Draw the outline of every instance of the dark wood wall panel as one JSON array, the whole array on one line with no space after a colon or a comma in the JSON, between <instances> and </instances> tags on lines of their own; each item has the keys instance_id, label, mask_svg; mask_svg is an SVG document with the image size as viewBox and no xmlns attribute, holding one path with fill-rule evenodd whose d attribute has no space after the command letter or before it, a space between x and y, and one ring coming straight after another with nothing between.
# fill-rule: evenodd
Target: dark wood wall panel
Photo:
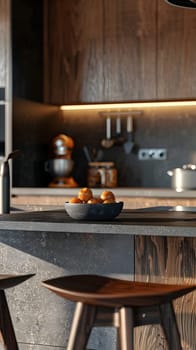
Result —
<instances>
[{"instance_id":1,"label":"dark wood wall panel","mask_svg":"<svg viewBox=\"0 0 196 350\"><path fill-rule=\"evenodd\" d=\"M105 1L75 0L69 1L55 0L45 0L45 101L55 103L66 103L114 101L155 98L155 65L156 54L155 49L155 34L156 30L155 9L156 1L146 0L131 1L127 0L109 0Z\"/></svg>"},{"instance_id":2,"label":"dark wood wall panel","mask_svg":"<svg viewBox=\"0 0 196 350\"><path fill-rule=\"evenodd\" d=\"M13 97L26 99L38 102L43 102L43 1L39 0L11 0L11 27L12 31L11 35L12 39L12 73Z\"/></svg>"},{"instance_id":3,"label":"dark wood wall panel","mask_svg":"<svg viewBox=\"0 0 196 350\"><path fill-rule=\"evenodd\" d=\"M177 238L171 237L167 238L161 237L137 237L135 240L135 260L136 280L169 283L196 283L196 238ZM185 349L195 350L196 343L195 342L196 306L196 293L190 293L190 294L175 301L175 308L183 345ZM136 349L143 350L149 349L154 350L167 350L167 348L163 335L159 326L153 327L144 327L146 328L136 330Z\"/></svg>"},{"instance_id":4,"label":"dark wood wall panel","mask_svg":"<svg viewBox=\"0 0 196 350\"><path fill-rule=\"evenodd\" d=\"M157 44L158 42L157 55L157 65L158 69L157 74L158 88L158 99L183 98L196 98L196 47L195 43L196 33L196 11L192 10L170 6L163 1L158 1L158 28L157 33L158 37Z\"/></svg>"},{"instance_id":5,"label":"dark wood wall panel","mask_svg":"<svg viewBox=\"0 0 196 350\"><path fill-rule=\"evenodd\" d=\"M3 87L7 85L9 69L8 53L9 41L9 33L8 29L9 27L9 1L4 0L0 0L0 87Z\"/></svg>"}]
</instances>

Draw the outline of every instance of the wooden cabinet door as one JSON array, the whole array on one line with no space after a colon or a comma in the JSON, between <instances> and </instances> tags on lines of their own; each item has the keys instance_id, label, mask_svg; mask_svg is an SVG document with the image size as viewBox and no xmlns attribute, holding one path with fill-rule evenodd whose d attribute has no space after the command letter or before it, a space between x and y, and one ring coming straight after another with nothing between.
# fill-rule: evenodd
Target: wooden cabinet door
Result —
<instances>
[{"instance_id":1,"label":"wooden cabinet door","mask_svg":"<svg viewBox=\"0 0 196 350\"><path fill-rule=\"evenodd\" d=\"M11 46L10 37L10 0L0 0L0 90L0 151L0 156L4 156L8 154L11 150L11 138L12 134L11 125L12 116L11 97L11 55L10 44Z\"/></svg>"},{"instance_id":2,"label":"wooden cabinet door","mask_svg":"<svg viewBox=\"0 0 196 350\"><path fill-rule=\"evenodd\" d=\"M61 0L45 0L45 88L45 102L58 104L67 103L78 103L110 101L123 101L152 99L156 98L156 75L156 18L155 14L156 6L156 0L139 0L135 1L125 0L71 0L67 1Z\"/></svg>"},{"instance_id":3,"label":"wooden cabinet door","mask_svg":"<svg viewBox=\"0 0 196 350\"><path fill-rule=\"evenodd\" d=\"M5 0L0 0L0 87L1 87L5 86L6 76L5 66L6 66L5 47L5 42L6 28L5 24L6 16L6 11Z\"/></svg>"},{"instance_id":4,"label":"wooden cabinet door","mask_svg":"<svg viewBox=\"0 0 196 350\"><path fill-rule=\"evenodd\" d=\"M163 1L158 1L158 20L157 43L157 84L158 82L157 91L157 99L170 99L175 98L177 99L196 98L196 11L193 10L175 7L169 5Z\"/></svg>"},{"instance_id":5,"label":"wooden cabinet door","mask_svg":"<svg viewBox=\"0 0 196 350\"><path fill-rule=\"evenodd\" d=\"M10 46L9 48L10 42L10 29L9 31L10 25L9 2L9 0L0 0L0 87L4 87L8 84L9 80L9 76L10 52Z\"/></svg>"}]
</instances>

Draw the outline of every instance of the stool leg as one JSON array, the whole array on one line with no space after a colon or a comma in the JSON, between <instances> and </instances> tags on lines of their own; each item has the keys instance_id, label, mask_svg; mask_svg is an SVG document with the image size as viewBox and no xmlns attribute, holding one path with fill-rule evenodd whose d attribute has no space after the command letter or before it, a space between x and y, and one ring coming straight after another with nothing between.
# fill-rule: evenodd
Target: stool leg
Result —
<instances>
[{"instance_id":1,"label":"stool leg","mask_svg":"<svg viewBox=\"0 0 196 350\"><path fill-rule=\"evenodd\" d=\"M132 308L125 307L121 307L119 311L119 331L120 345L120 349L123 350L132 350L134 349L133 340L134 331L133 318L133 312Z\"/></svg>"},{"instance_id":2,"label":"stool leg","mask_svg":"<svg viewBox=\"0 0 196 350\"><path fill-rule=\"evenodd\" d=\"M164 331L164 333L168 343L168 349L171 350L182 350L180 335L178 327L174 310L172 303L166 303L168 304L160 305L160 314L161 324Z\"/></svg>"},{"instance_id":3,"label":"stool leg","mask_svg":"<svg viewBox=\"0 0 196 350\"><path fill-rule=\"evenodd\" d=\"M85 350L90 334L94 321L96 312L96 308L93 306L87 305L80 302L77 302L72 323L69 340L68 343L67 350Z\"/></svg>"},{"instance_id":4,"label":"stool leg","mask_svg":"<svg viewBox=\"0 0 196 350\"><path fill-rule=\"evenodd\" d=\"M2 342L5 349L6 350L18 350L18 346L16 340L15 334L11 318L7 302L4 290L0 290L0 338Z\"/></svg>"}]
</instances>

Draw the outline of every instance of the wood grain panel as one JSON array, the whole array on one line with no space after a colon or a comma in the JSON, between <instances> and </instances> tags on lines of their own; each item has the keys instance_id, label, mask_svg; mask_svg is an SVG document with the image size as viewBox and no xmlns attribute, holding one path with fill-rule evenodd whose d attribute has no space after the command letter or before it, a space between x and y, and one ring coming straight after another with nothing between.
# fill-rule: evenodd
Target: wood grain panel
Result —
<instances>
[{"instance_id":1,"label":"wood grain panel","mask_svg":"<svg viewBox=\"0 0 196 350\"><path fill-rule=\"evenodd\" d=\"M7 26L8 16L7 9L6 0L0 0L0 86L5 86L6 82L7 66Z\"/></svg>"},{"instance_id":2,"label":"wood grain panel","mask_svg":"<svg viewBox=\"0 0 196 350\"><path fill-rule=\"evenodd\" d=\"M12 95L11 86L11 50L10 45L11 47L10 40L10 0L0 0L0 87L5 87L5 98L6 102L5 107L5 155L11 152L12 147L11 143L12 135L11 125L12 117L12 112L11 99Z\"/></svg>"},{"instance_id":3,"label":"wood grain panel","mask_svg":"<svg viewBox=\"0 0 196 350\"><path fill-rule=\"evenodd\" d=\"M157 61L158 99L183 98L196 98L196 48L195 44L196 32L196 11L170 6L163 1L158 1L158 14Z\"/></svg>"},{"instance_id":4,"label":"wood grain panel","mask_svg":"<svg viewBox=\"0 0 196 350\"><path fill-rule=\"evenodd\" d=\"M109 0L105 0L103 9L104 21L104 36L103 41L104 55L103 59L104 65L104 92L104 100L110 101L131 100L155 98L155 60L156 56L155 51L155 1L151 1ZM151 16L147 15L151 12Z\"/></svg>"},{"instance_id":5,"label":"wood grain panel","mask_svg":"<svg viewBox=\"0 0 196 350\"><path fill-rule=\"evenodd\" d=\"M98 83L103 74L102 63L103 50L102 45L102 3L98 0L90 1L86 0L74 1L63 1L59 0L55 1L44 1L47 6L47 14L45 6L46 23L45 27L48 32L46 46L46 62L48 62L45 73L46 83L45 100L48 102L58 103L77 102L85 100L86 85L88 84L89 97L89 101L94 99L98 96L102 96L102 85Z\"/></svg>"},{"instance_id":6,"label":"wood grain panel","mask_svg":"<svg viewBox=\"0 0 196 350\"><path fill-rule=\"evenodd\" d=\"M60 103L95 102L155 98L155 60L156 56L155 49L155 0L140 0L136 2L128 0L108 0L102 1L98 0L62 1L45 0L45 102ZM150 11L151 16L147 15Z\"/></svg>"},{"instance_id":7,"label":"wood grain panel","mask_svg":"<svg viewBox=\"0 0 196 350\"><path fill-rule=\"evenodd\" d=\"M196 238L177 238L171 237L167 238L159 237L135 237L135 260L136 278L137 280L172 283L196 283ZM177 319L182 340L183 350L196 350L195 335L196 313L196 297L195 293L191 293L184 297L175 301L175 310L177 315ZM159 326L154 328L150 327L146 327L143 329L136 329L136 349L145 350L143 349L149 348L152 350L167 350L167 346L163 337L162 331ZM147 343L149 346L145 347Z\"/></svg>"}]
</instances>

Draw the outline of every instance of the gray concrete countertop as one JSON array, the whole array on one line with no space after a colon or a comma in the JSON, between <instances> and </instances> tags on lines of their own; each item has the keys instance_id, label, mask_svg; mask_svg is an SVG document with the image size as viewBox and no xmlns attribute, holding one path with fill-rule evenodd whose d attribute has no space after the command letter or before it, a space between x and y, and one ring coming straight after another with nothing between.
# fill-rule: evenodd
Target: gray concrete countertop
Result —
<instances>
[{"instance_id":1,"label":"gray concrete countertop","mask_svg":"<svg viewBox=\"0 0 196 350\"><path fill-rule=\"evenodd\" d=\"M178 192L173 189L169 188L132 188L120 187L118 188L113 188L109 190L114 191L117 196L124 197L147 197L168 198L196 198L196 190L189 190ZM21 196L51 196L74 196L78 194L79 188L12 188L11 193L12 195ZM96 188L92 190L95 195L99 195L104 189Z\"/></svg>"},{"instance_id":2,"label":"gray concrete countertop","mask_svg":"<svg viewBox=\"0 0 196 350\"><path fill-rule=\"evenodd\" d=\"M163 211L143 212L136 210L123 210L116 220L106 222L96 221L79 221L73 220L66 214L65 210L49 210L47 211L21 212L10 214L0 215L0 230L25 231L42 232L59 232L72 234L77 233L89 234L132 235L159 236L186 237L196 237L196 212L170 212L167 210Z\"/></svg>"}]
</instances>

